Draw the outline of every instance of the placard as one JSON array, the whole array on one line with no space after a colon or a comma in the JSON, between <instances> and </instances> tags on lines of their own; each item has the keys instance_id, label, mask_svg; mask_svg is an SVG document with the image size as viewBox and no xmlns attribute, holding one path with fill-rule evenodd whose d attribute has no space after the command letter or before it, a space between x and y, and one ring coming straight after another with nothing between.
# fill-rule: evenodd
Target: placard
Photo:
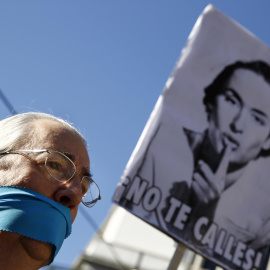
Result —
<instances>
[{"instance_id":1,"label":"placard","mask_svg":"<svg viewBox=\"0 0 270 270\"><path fill-rule=\"evenodd\" d=\"M270 165L270 53L269 48L248 31L209 4L198 19L191 33L178 61L161 94L122 176L115 193L113 201L150 224L226 269L259 269L267 252L270 241Z\"/></svg>"}]
</instances>

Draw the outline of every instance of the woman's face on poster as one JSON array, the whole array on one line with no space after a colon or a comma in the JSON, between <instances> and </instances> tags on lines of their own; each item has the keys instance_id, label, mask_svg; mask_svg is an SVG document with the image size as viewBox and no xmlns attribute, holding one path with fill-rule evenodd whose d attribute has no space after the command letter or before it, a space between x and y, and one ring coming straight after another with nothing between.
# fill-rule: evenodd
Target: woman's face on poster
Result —
<instances>
[{"instance_id":1,"label":"woman's face on poster","mask_svg":"<svg viewBox=\"0 0 270 270\"><path fill-rule=\"evenodd\" d=\"M250 70L241 68L234 71L231 77L226 84L222 93L216 96L215 104L211 105L211 111L209 121L209 137L218 152L221 152L225 145L231 148L231 153L230 162L235 164L242 165L247 163L258 156L262 149L266 150L269 149L270 141L269 137L270 131L270 84L260 75Z\"/></svg>"}]
</instances>

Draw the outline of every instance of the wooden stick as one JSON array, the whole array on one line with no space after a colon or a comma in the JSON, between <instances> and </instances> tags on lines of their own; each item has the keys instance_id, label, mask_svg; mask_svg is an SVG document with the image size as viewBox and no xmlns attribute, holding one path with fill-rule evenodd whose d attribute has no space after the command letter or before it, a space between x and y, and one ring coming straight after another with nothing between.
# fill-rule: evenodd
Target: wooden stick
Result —
<instances>
[{"instance_id":1,"label":"wooden stick","mask_svg":"<svg viewBox=\"0 0 270 270\"><path fill-rule=\"evenodd\" d=\"M178 242L177 247L171 260L169 266L167 270L177 270L178 266L179 266L180 262L182 259L185 252L186 248L183 244L179 243Z\"/></svg>"}]
</instances>

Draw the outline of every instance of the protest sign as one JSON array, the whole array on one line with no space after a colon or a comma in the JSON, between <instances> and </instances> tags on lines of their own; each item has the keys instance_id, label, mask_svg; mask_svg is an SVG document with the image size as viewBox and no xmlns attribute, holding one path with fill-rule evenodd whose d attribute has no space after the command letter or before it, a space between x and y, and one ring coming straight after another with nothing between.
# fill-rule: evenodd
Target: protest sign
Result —
<instances>
[{"instance_id":1,"label":"protest sign","mask_svg":"<svg viewBox=\"0 0 270 270\"><path fill-rule=\"evenodd\" d=\"M161 94L122 176L115 193L113 201L150 224L209 259L227 269L259 269L266 254L270 239L270 183L268 179L270 164L270 52L269 48L248 31L209 4L200 16L193 29L178 61Z\"/></svg>"}]
</instances>

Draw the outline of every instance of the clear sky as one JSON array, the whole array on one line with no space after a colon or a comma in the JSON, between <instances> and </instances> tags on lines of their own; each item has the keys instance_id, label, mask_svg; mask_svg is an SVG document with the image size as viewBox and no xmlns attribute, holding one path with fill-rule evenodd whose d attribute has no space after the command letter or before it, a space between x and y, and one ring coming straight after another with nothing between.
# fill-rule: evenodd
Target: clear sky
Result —
<instances>
[{"instance_id":1,"label":"clear sky","mask_svg":"<svg viewBox=\"0 0 270 270\"><path fill-rule=\"evenodd\" d=\"M101 188L102 199L94 208L87 210L90 217L100 226L112 206L111 199L118 181L133 150L148 118L176 62L192 28L200 14L209 2L204 0L25 0L8 0L0 2L0 87L18 112L39 111L50 113L68 120L81 130L88 142L91 161L91 168L94 178ZM269 26L270 22L270 0L212 0L213 5L248 29L269 46L270 42ZM65 242L55 261L56 265L69 266L83 250L95 232L80 211L73 227L73 233ZM0 101L0 119L11 114Z\"/></svg>"}]
</instances>

